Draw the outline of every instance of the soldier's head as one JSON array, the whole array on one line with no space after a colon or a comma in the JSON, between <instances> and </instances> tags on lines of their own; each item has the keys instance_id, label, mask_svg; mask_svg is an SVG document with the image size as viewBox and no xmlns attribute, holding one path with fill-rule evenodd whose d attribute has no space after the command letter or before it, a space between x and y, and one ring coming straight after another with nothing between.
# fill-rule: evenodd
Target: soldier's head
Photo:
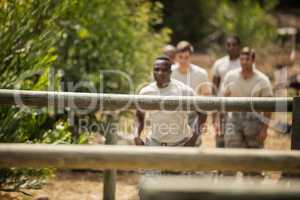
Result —
<instances>
[{"instance_id":1,"label":"soldier's head","mask_svg":"<svg viewBox=\"0 0 300 200\"><path fill-rule=\"evenodd\" d=\"M248 47L244 47L241 52L240 55L240 59L241 67L247 69L248 69L252 68L255 61L255 53L254 49L252 49Z\"/></svg>"},{"instance_id":2,"label":"soldier's head","mask_svg":"<svg viewBox=\"0 0 300 200\"><path fill-rule=\"evenodd\" d=\"M178 62L180 66L187 67L190 65L191 60L191 56L194 50L193 51L193 47L189 42L185 41L182 41L178 43L176 48L177 50L177 52L176 57Z\"/></svg>"},{"instance_id":3,"label":"soldier's head","mask_svg":"<svg viewBox=\"0 0 300 200\"><path fill-rule=\"evenodd\" d=\"M239 57L240 53L240 43L241 45L240 38L237 36L229 36L228 38L227 36L226 43L226 49L228 54L230 58L231 59L235 59Z\"/></svg>"},{"instance_id":4,"label":"soldier's head","mask_svg":"<svg viewBox=\"0 0 300 200\"><path fill-rule=\"evenodd\" d=\"M170 60L167 56L163 56L156 58L154 63L153 70L153 76L157 84L157 86L162 88L168 86L169 82L170 82L171 72L171 66L172 64Z\"/></svg>"},{"instance_id":5,"label":"soldier's head","mask_svg":"<svg viewBox=\"0 0 300 200\"><path fill-rule=\"evenodd\" d=\"M165 46L163 50L164 55L168 56L170 60L172 63L173 64L175 63L176 53L176 48L172 45L169 44Z\"/></svg>"}]
</instances>

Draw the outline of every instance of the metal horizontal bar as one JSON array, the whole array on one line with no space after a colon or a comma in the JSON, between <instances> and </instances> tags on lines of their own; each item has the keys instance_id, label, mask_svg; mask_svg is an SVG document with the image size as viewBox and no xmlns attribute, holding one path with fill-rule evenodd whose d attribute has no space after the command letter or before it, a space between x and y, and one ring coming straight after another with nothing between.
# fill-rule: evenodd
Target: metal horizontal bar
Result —
<instances>
[{"instance_id":1,"label":"metal horizontal bar","mask_svg":"<svg viewBox=\"0 0 300 200\"><path fill-rule=\"evenodd\" d=\"M0 167L47 167L79 169L136 169L186 170L198 170L196 171L213 170L244 171L259 171L264 170L294 172L300 172L300 151L278 151L245 149L203 149L188 147L154 147L132 146L94 145L57 145L35 144L0 144Z\"/></svg>"},{"instance_id":2,"label":"metal horizontal bar","mask_svg":"<svg viewBox=\"0 0 300 200\"><path fill-rule=\"evenodd\" d=\"M119 94L87 93L62 92L48 91L50 92L42 91L8 90L4 89L0 89L0 105L10 105L48 107L54 106L60 108L68 107L80 109L105 110L122 110L135 109L137 108L145 110L186 110L209 111L231 111L250 112L254 111L261 112L288 112L292 111L293 102L293 98L289 97L208 97L168 96L133 95Z\"/></svg>"}]
</instances>

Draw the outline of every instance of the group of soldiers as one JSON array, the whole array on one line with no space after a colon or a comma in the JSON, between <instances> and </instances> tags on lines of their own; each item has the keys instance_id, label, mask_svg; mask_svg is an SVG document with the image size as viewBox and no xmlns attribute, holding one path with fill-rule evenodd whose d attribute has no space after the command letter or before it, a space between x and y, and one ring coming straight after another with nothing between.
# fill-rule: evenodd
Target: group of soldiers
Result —
<instances>
[{"instance_id":1,"label":"group of soldiers","mask_svg":"<svg viewBox=\"0 0 300 200\"><path fill-rule=\"evenodd\" d=\"M236 36L231 36L226 39L226 45L227 55L215 61L212 67L212 81L209 80L207 71L203 68L191 63L191 57L193 53L193 47L188 41L182 41L178 43L176 47L168 44L164 49L164 55L155 59L153 70L153 82L142 88L138 94L143 95L176 96L211 96L234 97L269 97L273 95L270 81L267 76L257 69L255 62L256 54L254 50L248 47L241 48L241 44L240 39ZM202 112L164 111L166 110L154 111L150 111L146 113L142 110L137 110L136 114L137 118L137 127L134 140L136 145L160 146L194 146L201 143L200 136L207 118L207 114ZM212 115L212 121L214 128L216 147L235 148L262 148L267 135L268 123L272 113L258 113L254 111L252 112L217 112ZM149 132L145 140L142 139L141 134L145 127L145 116L147 116L150 126Z\"/></svg>"}]
</instances>

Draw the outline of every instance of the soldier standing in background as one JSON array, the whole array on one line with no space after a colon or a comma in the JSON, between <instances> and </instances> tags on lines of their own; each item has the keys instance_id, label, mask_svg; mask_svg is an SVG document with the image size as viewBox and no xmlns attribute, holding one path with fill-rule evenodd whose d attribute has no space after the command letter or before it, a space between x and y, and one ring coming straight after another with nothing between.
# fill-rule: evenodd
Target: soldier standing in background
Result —
<instances>
[{"instance_id":1,"label":"soldier standing in background","mask_svg":"<svg viewBox=\"0 0 300 200\"><path fill-rule=\"evenodd\" d=\"M194 89L197 94L200 95L209 95L211 94L210 90L211 87L208 80L208 75L206 71L206 70L199 66L195 65L191 63L191 57L193 52L193 48L191 44L186 41L182 41L177 44L177 47L176 62L172 67L172 78L177 80L187 85L193 89Z\"/></svg>"},{"instance_id":2,"label":"soldier standing in background","mask_svg":"<svg viewBox=\"0 0 300 200\"><path fill-rule=\"evenodd\" d=\"M150 133L147 138L145 143L141 138L141 134L144 129L145 117L145 112L141 110L137 109L137 131L134 139L135 145L160 146L194 146L201 132L201 126L206 120L206 114L197 113L197 119L193 125L194 126L188 126L187 111L168 111L164 110L154 111L149 111L149 120L151 128ZM195 94L193 89L178 81L171 78L171 62L169 58L165 57L160 57L155 60L153 72L154 81L140 90L139 94L142 95L174 96L194 96Z\"/></svg>"},{"instance_id":3,"label":"soldier standing in background","mask_svg":"<svg viewBox=\"0 0 300 200\"><path fill-rule=\"evenodd\" d=\"M224 78L226 74L230 71L234 69L240 68L240 57L239 59L240 51L240 41L239 37L235 36L229 36L226 41L226 45L227 55L217 60L214 64L212 68L213 80L214 89L213 91L214 95L218 96L220 95L219 91L220 85ZM226 113L221 112L219 113L214 113L213 116L212 120L215 130L215 135L216 147L221 148L225 147L224 146L224 135L225 129Z\"/></svg>"},{"instance_id":4,"label":"soldier standing in background","mask_svg":"<svg viewBox=\"0 0 300 200\"><path fill-rule=\"evenodd\" d=\"M269 78L263 73L254 67L255 57L255 51L245 46L241 52L240 58L241 68L233 70L227 73L222 83L221 90L222 95L226 97L269 97L273 96L272 87ZM231 112L227 120L224 138L226 148L263 148L264 142L267 136L268 123L271 116L271 112L257 112L254 110L251 112Z\"/></svg>"},{"instance_id":5,"label":"soldier standing in background","mask_svg":"<svg viewBox=\"0 0 300 200\"><path fill-rule=\"evenodd\" d=\"M203 68L199 66L195 65L191 63L191 58L193 51L193 47L189 42L185 41L182 41L177 44L176 51L177 49L176 58L176 62L172 67L172 78L190 87L195 91L197 95L200 95L207 96L211 94L211 86L208 80L208 76L207 71ZM194 122L197 115L196 112L190 112L188 122L191 127ZM196 143L197 146L200 146L202 142L201 143L201 138L200 136L198 140Z\"/></svg>"},{"instance_id":6,"label":"soldier standing in background","mask_svg":"<svg viewBox=\"0 0 300 200\"><path fill-rule=\"evenodd\" d=\"M255 67L255 54L254 50L246 47L241 50L240 58L241 68L229 71L225 76L221 86L221 92L224 97L269 97L273 96L272 87L269 78ZM236 112L228 113L224 137L225 148L255 148L259 149L264 147L264 142L267 136L267 132L271 115L271 112L257 112L254 110L251 112ZM253 172L244 172L244 175L261 176L261 173Z\"/></svg>"}]
</instances>

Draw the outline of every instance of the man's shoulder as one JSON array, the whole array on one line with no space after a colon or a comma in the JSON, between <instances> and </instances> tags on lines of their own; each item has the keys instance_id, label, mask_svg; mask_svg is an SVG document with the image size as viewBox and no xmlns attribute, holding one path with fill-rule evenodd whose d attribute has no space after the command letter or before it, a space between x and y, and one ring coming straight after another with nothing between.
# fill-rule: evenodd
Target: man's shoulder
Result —
<instances>
[{"instance_id":1,"label":"man's shoulder","mask_svg":"<svg viewBox=\"0 0 300 200\"><path fill-rule=\"evenodd\" d=\"M228 79L237 78L241 75L240 74L241 69L234 69L232 70L231 70L228 72L226 74L224 78L224 79Z\"/></svg>"},{"instance_id":2,"label":"man's shoulder","mask_svg":"<svg viewBox=\"0 0 300 200\"><path fill-rule=\"evenodd\" d=\"M185 84L173 78L172 78L170 83L178 87L185 88L186 87L190 87Z\"/></svg>"},{"instance_id":3,"label":"man's shoulder","mask_svg":"<svg viewBox=\"0 0 300 200\"><path fill-rule=\"evenodd\" d=\"M257 69L255 69L255 71L257 79L256 82L262 87L259 89L264 89L262 95L265 96L273 96L272 85L268 76L262 72Z\"/></svg>"},{"instance_id":4,"label":"man's shoulder","mask_svg":"<svg viewBox=\"0 0 300 200\"><path fill-rule=\"evenodd\" d=\"M254 71L256 74L256 75L260 81L269 82L270 82L270 80L268 76L264 73L256 68L255 67Z\"/></svg>"},{"instance_id":5,"label":"man's shoulder","mask_svg":"<svg viewBox=\"0 0 300 200\"><path fill-rule=\"evenodd\" d=\"M224 63L228 62L229 58L227 54L226 56L224 56L216 60L214 64L215 66L219 66L224 64Z\"/></svg>"},{"instance_id":6,"label":"man's shoulder","mask_svg":"<svg viewBox=\"0 0 300 200\"><path fill-rule=\"evenodd\" d=\"M178 90L179 88L181 92L186 95L192 95L192 94L194 95L195 93L193 89L187 85L175 79L171 79L171 84L172 84L178 88Z\"/></svg>"},{"instance_id":7,"label":"man's shoulder","mask_svg":"<svg viewBox=\"0 0 300 200\"><path fill-rule=\"evenodd\" d=\"M207 71L202 67L194 64L191 64L191 68L193 71L195 73L203 75L207 75Z\"/></svg>"},{"instance_id":8,"label":"man's shoulder","mask_svg":"<svg viewBox=\"0 0 300 200\"><path fill-rule=\"evenodd\" d=\"M175 63L175 65L174 63L171 67L171 69L173 72L178 70L179 66L179 65Z\"/></svg>"},{"instance_id":9,"label":"man's shoulder","mask_svg":"<svg viewBox=\"0 0 300 200\"><path fill-rule=\"evenodd\" d=\"M153 92L157 90L156 83L154 82L152 82L148 84L142 88L139 92L139 94L144 95L142 94L147 94Z\"/></svg>"},{"instance_id":10,"label":"man's shoulder","mask_svg":"<svg viewBox=\"0 0 300 200\"><path fill-rule=\"evenodd\" d=\"M227 76L232 76L236 75L234 76L240 75L241 70L239 67L238 69L234 69L229 71L230 72L227 72L226 76L229 75Z\"/></svg>"}]
</instances>

